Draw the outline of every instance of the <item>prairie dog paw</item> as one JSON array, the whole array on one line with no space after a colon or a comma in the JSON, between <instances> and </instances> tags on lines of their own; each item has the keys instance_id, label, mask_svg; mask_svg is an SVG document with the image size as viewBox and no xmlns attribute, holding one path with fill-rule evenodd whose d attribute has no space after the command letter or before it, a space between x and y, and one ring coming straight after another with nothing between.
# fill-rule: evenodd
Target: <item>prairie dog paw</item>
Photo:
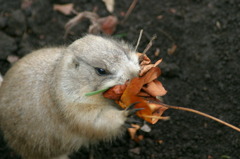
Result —
<instances>
[{"instance_id":1,"label":"prairie dog paw","mask_svg":"<svg viewBox=\"0 0 240 159\"><path fill-rule=\"evenodd\" d=\"M139 120L133 118L136 112L137 112L144 109L145 108L134 108L134 106L138 103L140 102L136 102L134 103L133 103L127 107L124 111L126 111L126 114L127 118L124 125L125 127L130 128L132 127L131 124L136 123L142 124L141 123Z\"/></svg>"}]
</instances>

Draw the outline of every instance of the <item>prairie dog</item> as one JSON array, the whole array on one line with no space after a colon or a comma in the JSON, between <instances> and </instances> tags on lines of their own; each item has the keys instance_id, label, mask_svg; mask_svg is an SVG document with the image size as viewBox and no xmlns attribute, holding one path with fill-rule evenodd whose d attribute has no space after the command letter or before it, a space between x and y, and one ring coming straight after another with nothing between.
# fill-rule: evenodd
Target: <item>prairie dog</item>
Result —
<instances>
[{"instance_id":1,"label":"prairie dog","mask_svg":"<svg viewBox=\"0 0 240 159\"><path fill-rule=\"evenodd\" d=\"M104 98L101 93L91 96L85 96L86 93L125 83L125 81L138 75L140 68L138 58L133 48L126 43L109 38L91 35L88 35L78 40L77 40L67 47L48 48L37 50L18 61L7 73L0 88L0 125L6 140L11 147L25 159L67 159L69 154L83 146L95 143L102 140L111 140L121 135L125 130L123 126L127 119L128 111L122 110L111 100Z\"/></svg>"}]
</instances>

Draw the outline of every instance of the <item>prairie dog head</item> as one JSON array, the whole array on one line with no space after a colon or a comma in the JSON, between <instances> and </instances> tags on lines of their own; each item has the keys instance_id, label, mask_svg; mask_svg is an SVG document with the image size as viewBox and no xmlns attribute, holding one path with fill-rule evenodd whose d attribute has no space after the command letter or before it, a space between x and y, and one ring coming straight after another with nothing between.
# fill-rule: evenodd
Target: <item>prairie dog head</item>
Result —
<instances>
[{"instance_id":1,"label":"prairie dog head","mask_svg":"<svg viewBox=\"0 0 240 159\"><path fill-rule=\"evenodd\" d=\"M117 41L109 38L98 36L88 35L76 41L66 48L66 49L60 64L61 69L59 70L60 74L58 77L61 77L60 82L61 88L63 88L66 94L76 98L82 98L84 94L89 92L111 87L118 84L124 84L127 80L132 78L138 75L140 68L137 55L133 48L127 44L122 41Z\"/></svg>"}]
</instances>

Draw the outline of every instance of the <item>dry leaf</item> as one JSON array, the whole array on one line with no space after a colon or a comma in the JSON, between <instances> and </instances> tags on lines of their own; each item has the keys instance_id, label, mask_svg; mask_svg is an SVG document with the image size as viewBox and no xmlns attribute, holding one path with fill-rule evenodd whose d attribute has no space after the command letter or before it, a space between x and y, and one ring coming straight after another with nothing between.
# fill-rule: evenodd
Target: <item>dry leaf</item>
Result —
<instances>
[{"instance_id":1,"label":"dry leaf","mask_svg":"<svg viewBox=\"0 0 240 159\"><path fill-rule=\"evenodd\" d=\"M134 78L130 81L125 90L118 103L118 104L124 108L125 108L129 105L136 102L140 102L135 105L135 108L144 108L144 110L141 110L136 113L138 116L151 123L154 124L160 119L162 114L162 113L168 108L164 106L159 104L155 104L154 101L158 101L155 97L150 95L149 93L142 89L143 87L147 88L149 83L154 82L154 81L160 74L160 69L156 67L152 67L144 76ZM163 88L160 89L157 87L153 89L158 89L157 93L162 95L166 93L166 90ZM148 96L143 97L142 94L147 94ZM151 93L151 90L147 90L150 91Z\"/></svg>"},{"instance_id":2,"label":"dry leaf","mask_svg":"<svg viewBox=\"0 0 240 159\"><path fill-rule=\"evenodd\" d=\"M159 56L160 53L160 49L158 48L157 47L154 53L154 54L156 57Z\"/></svg>"},{"instance_id":3,"label":"dry leaf","mask_svg":"<svg viewBox=\"0 0 240 159\"><path fill-rule=\"evenodd\" d=\"M84 12L78 13L77 15L68 21L65 25L66 32L65 35L67 35L71 28L78 24L78 23L82 21L82 19L86 18L90 20L93 26L95 23L95 21L100 17L94 12L90 12L86 11Z\"/></svg>"},{"instance_id":4,"label":"dry leaf","mask_svg":"<svg viewBox=\"0 0 240 159\"><path fill-rule=\"evenodd\" d=\"M137 53L139 59L140 65L140 66L147 65L151 63L151 60L145 55L147 54Z\"/></svg>"},{"instance_id":5,"label":"dry leaf","mask_svg":"<svg viewBox=\"0 0 240 159\"><path fill-rule=\"evenodd\" d=\"M159 20L163 19L165 17L162 15L158 15L157 18Z\"/></svg>"},{"instance_id":6,"label":"dry leaf","mask_svg":"<svg viewBox=\"0 0 240 159\"><path fill-rule=\"evenodd\" d=\"M162 85L161 82L156 80L161 73L160 69L154 66L160 62L157 62L151 69L143 73L145 75L138 77L136 77L125 83L126 86L115 86L104 92L103 95L105 97L114 97L115 92L121 93L116 96L116 99L110 98L114 100L120 106L125 109L131 104L136 103L134 108L145 108L140 110L136 113L139 117L150 123L154 124L160 119L169 119L169 117L162 117L162 115L167 108L186 111L198 114L206 117L210 119L214 120L231 128L240 132L240 128L207 114L190 108L181 107L168 105L163 103L159 100L158 95L162 96L166 94L166 91ZM145 57L145 54L139 56L140 66L142 62L144 64L149 63L148 65L153 65L149 61L149 59ZM113 89L118 88L125 88L125 90L118 91ZM136 137L134 140L139 141ZM119 95L122 94L119 100ZM112 89L115 91L111 91Z\"/></svg>"},{"instance_id":7,"label":"dry leaf","mask_svg":"<svg viewBox=\"0 0 240 159\"><path fill-rule=\"evenodd\" d=\"M19 57L14 55L10 55L7 57L7 61L11 63L12 64L13 64L19 60Z\"/></svg>"},{"instance_id":8,"label":"dry leaf","mask_svg":"<svg viewBox=\"0 0 240 159\"><path fill-rule=\"evenodd\" d=\"M162 140L156 140L157 143L162 144L165 142Z\"/></svg>"},{"instance_id":9,"label":"dry leaf","mask_svg":"<svg viewBox=\"0 0 240 159\"><path fill-rule=\"evenodd\" d=\"M114 10L114 8L115 0L101 0L104 2L107 9L111 14Z\"/></svg>"},{"instance_id":10,"label":"dry leaf","mask_svg":"<svg viewBox=\"0 0 240 159\"><path fill-rule=\"evenodd\" d=\"M137 130L141 129L140 128L140 126L136 124L131 124L132 128L128 128L129 136L130 134L131 139L135 139Z\"/></svg>"},{"instance_id":11,"label":"dry leaf","mask_svg":"<svg viewBox=\"0 0 240 159\"><path fill-rule=\"evenodd\" d=\"M106 34L109 35L111 35L115 32L117 24L118 24L118 20L117 17L113 16L109 16L101 18L98 19L98 23L99 23L101 27L101 31Z\"/></svg>"},{"instance_id":12,"label":"dry leaf","mask_svg":"<svg viewBox=\"0 0 240 159\"><path fill-rule=\"evenodd\" d=\"M171 8L170 7L169 12L174 14L178 11L174 8Z\"/></svg>"},{"instance_id":13,"label":"dry leaf","mask_svg":"<svg viewBox=\"0 0 240 159\"><path fill-rule=\"evenodd\" d=\"M174 43L171 47L171 49L170 47L167 51L169 55L171 55L176 51L177 47L176 43L175 45Z\"/></svg>"},{"instance_id":14,"label":"dry leaf","mask_svg":"<svg viewBox=\"0 0 240 159\"><path fill-rule=\"evenodd\" d=\"M73 11L73 5L74 7L73 3L68 3L70 4L59 5L61 4L54 4L53 6L53 10L59 11L60 12L66 15L70 15Z\"/></svg>"},{"instance_id":15,"label":"dry leaf","mask_svg":"<svg viewBox=\"0 0 240 159\"><path fill-rule=\"evenodd\" d=\"M139 73L143 76L137 77L136 77L127 82L123 85L118 85L111 88L105 92L103 94L104 97L109 98L115 100L117 104L119 104L122 108L126 108L133 103L140 102L135 105L135 108L143 108L145 109L139 111L136 113L138 116L151 123L154 124L160 119L166 119L166 117L162 117L163 112L168 108L163 105L158 103L159 100L155 97L158 96L162 96L166 94L167 92L162 85L160 81L157 80L158 76L160 76L161 72L159 68L155 67L154 68L155 64L153 64L149 63L151 62L149 58L144 54L140 56L139 55L141 68L146 71L145 67L148 67L147 71ZM160 59L156 64L160 63L161 61Z\"/></svg>"},{"instance_id":16,"label":"dry leaf","mask_svg":"<svg viewBox=\"0 0 240 159\"><path fill-rule=\"evenodd\" d=\"M155 67L161 63L162 59L158 60L155 64L151 64L151 60L145 55L147 54L138 53L137 54L139 58L141 70L140 71L139 76L142 76L153 67Z\"/></svg>"},{"instance_id":17,"label":"dry leaf","mask_svg":"<svg viewBox=\"0 0 240 159\"><path fill-rule=\"evenodd\" d=\"M127 86L127 82L123 85L117 85L108 90L104 93L104 97L107 98L115 100L120 100L121 97L123 93Z\"/></svg>"},{"instance_id":18,"label":"dry leaf","mask_svg":"<svg viewBox=\"0 0 240 159\"><path fill-rule=\"evenodd\" d=\"M141 151L141 148L139 147L135 147L137 148L133 148L129 150L131 152L135 154L139 155Z\"/></svg>"},{"instance_id":19,"label":"dry leaf","mask_svg":"<svg viewBox=\"0 0 240 159\"><path fill-rule=\"evenodd\" d=\"M73 18L68 21L65 26L66 31L65 36L66 37L69 32L70 32L71 28L78 24L79 23L85 18L90 20L91 24L88 29L88 32L93 34L97 34L101 32L102 32L109 35L113 34L115 30L118 23L118 21L117 17L113 16L101 17L100 18L98 14L94 12L85 11L80 13L79 13Z\"/></svg>"}]
</instances>

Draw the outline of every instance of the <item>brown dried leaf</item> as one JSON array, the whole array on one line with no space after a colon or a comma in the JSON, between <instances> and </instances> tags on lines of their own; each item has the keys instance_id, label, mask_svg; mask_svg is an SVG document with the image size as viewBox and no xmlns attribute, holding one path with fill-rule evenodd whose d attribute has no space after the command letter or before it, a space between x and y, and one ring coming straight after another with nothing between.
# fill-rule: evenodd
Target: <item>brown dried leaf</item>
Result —
<instances>
[{"instance_id":1,"label":"brown dried leaf","mask_svg":"<svg viewBox=\"0 0 240 159\"><path fill-rule=\"evenodd\" d=\"M141 69L139 75L140 76L142 76L147 72L153 67L155 67L161 63L162 59L158 60L155 64L151 64L151 60L146 56L146 54L141 53L137 53L137 56L138 54Z\"/></svg>"},{"instance_id":2,"label":"brown dried leaf","mask_svg":"<svg viewBox=\"0 0 240 159\"><path fill-rule=\"evenodd\" d=\"M113 16L102 17L98 17L100 16L94 12L85 11L83 12L79 13L73 18L68 21L65 26L66 31L65 36L65 38L70 31L70 29L79 23L85 18L89 19L91 23L91 24L88 29L88 32L93 34L97 34L101 32L102 32L109 35L113 34L115 30L118 23L118 21L117 17Z\"/></svg>"},{"instance_id":3,"label":"brown dried leaf","mask_svg":"<svg viewBox=\"0 0 240 159\"><path fill-rule=\"evenodd\" d=\"M113 16L109 16L105 17L98 19L98 23L99 23L101 27L101 31L106 34L109 35L111 35L115 32L117 24L118 24L118 20L117 17Z\"/></svg>"},{"instance_id":4,"label":"brown dried leaf","mask_svg":"<svg viewBox=\"0 0 240 159\"><path fill-rule=\"evenodd\" d=\"M114 8L115 0L101 0L104 2L107 9L111 14L114 10Z\"/></svg>"},{"instance_id":5,"label":"brown dried leaf","mask_svg":"<svg viewBox=\"0 0 240 159\"><path fill-rule=\"evenodd\" d=\"M141 151L141 148L139 147L135 147L137 148L133 148L129 150L131 152L135 154L139 155Z\"/></svg>"},{"instance_id":6,"label":"brown dried leaf","mask_svg":"<svg viewBox=\"0 0 240 159\"><path fill-rule=\"evenodd\" d=\"M164 88L161 82L157 80L153 80L155 81L150 82L146 85L141 88L150 95L154 97L157 96L162 96L166 94L167 92Z\"/></svg>"},{"instance_id":7,"label":"brown dried leaf","mask_svg":"<svg viewBox=\"0 0 240 159\"><path fill-rule=\"evenodd\" d=\"M10 55L7 57L7 61L11 63L12 64L13 64L19 60L19 57L14 55Z\"/></svg>"},{"instance_id":8,"label":"brown dried leaf","mask_svg":"<svg viewBox=\"0 0 240 159\"><path fill-rule=\"evenodd\" d=\"M128 81L123 85L117 85L111 88L107 91L103 93L104 97L115 100L117 104L119 104L123 109L127 108L130 104L138 102L135 106L135 108L145 108L136 113L139 117L150 123L154 124L160 119L168 119L168 117L162 117L163 112L168 108L162 104L156 97L165 95L167 92L160 81L156 80L161 73L161 70L157 66L162 60L158 60L155 64L151 64L151 60L145 54L137 53L139 57L139 61L141 68L141 70L138 77L136 77Z\"/></svg>"},{"instance_id":9,"label":"brown dried leaf","mask_svg":"<svg viewBox=\"0 0 240 159\"><path fill-rule=\"evenodd\" d=\"M109 89L105 92L104 93L104 97L107 98L115 100L120 100L121 97L123 93L127 86L127 84L123 84L125 85L117 85L113 87L110 89Z\"/></svg>"},{"instance_id":10,"label":"brown dried leaf","mask_svg":"<svg viewBox=\"0 0 240 159\"><path fill-rule=\"evenodd\" d=\"M154 54L156 57L159 56L160 52L160 48L156 48L155 52L154 53Z\"/></svg>"},{"instance_id":11,"label":"brown dried leaf","mask_svg":"<svg viewBox=\"0 0 240 159\"><path fill-rule=\"evenodd\" d=\"M70 4L59 5L61 4L54 4L53 6L53 10L59 11L60 12L66 15L70 15L73 11L73 5L74 7L73 3L68 3Z\"/></svg>"},{"instance_id":12,"label":"brown dried leaf","mask_svg":"<svg viewBox=\"0 0 240 159\"><path fill-rule=\"evenodd\" d=\"M139 76L142 76L153 67L154 67L154 64L150 64L146 65L142 65L141 68L140 73L139 71Z\"/></svg>"},{"instance_id":13,"label":"brown dried leaf","mask_svg":"<svg viewBox=\"0 0 240 159\"><path fill-rule=\"evenodd\" d=\"M137 112L136 114L140 117L149 122L153 124L157 122L157 121L163 117L161 117L162 113L168 108L160 104L157 104L150 102L158 99L154 98L156 97L149 94L151 93L154 95L163 95L167 92L166 91L159 81L157 82L156 81L157 78L160 74L161 73L159 68L155 67L152 67L146 74L141 77L136 77L130 80L122 95L120 99L119 98L119 94L116 100L116 101L122 108L126 108L128 106L133 103L140 102L135 105L135 108L144 108L144 109ZM111 92L115 92L113 91L108 91L103 93L104 98L105 97L114 96L107 93ZM120 86L116 86L112 88L109 89L117 89L117 87L121 87ZM145 93L148 97L146 97L140 96ZM152 85L148 87L149 83L153 83L158 83L156 84L149 84ZM149 87L150 89L151 90L146 89ZM146 92L146 90L150 92L150 93ZM151 91L155 90L152 93ZM143 87L145 87L145 90L144 89Z\"/></svg>"},{"instance_id":14,"label":"brown dried leaf","mask_svg":"<svg viewBox=\"0 0 240 159\"><path fill-rule=\"evenodd\" d=\"M129 136L130 134L131 139L134 139L136 136L137 129L138 131L140 128L140 126L136 124L132 124L130 125L134 128L128 128Z\"/></svg>"},{"instance_id":15,"label":"brown dried leaf","mask_svg":"<svg viewBox=\"0 0 240 159\"><path fill-rule=\"evenodd\" d=\"M155 67L153 67L148 71L141 77L136 77L132 79L127 83L125 84L127 85L119 100L119 95L117 100L115 100L122 108L126 108L127 107L131 104L136 103L134 108L145 108L141 110L140 110L136 113L139 117L150 123L154 124L160 119L166 120L170 118L168 117L163 117L162 115L167 108L180 110L187 111L201 115L216 121L229 127L240 132L240 128L228 123L221 120L205 113L189 108L175 106L171 106L163 103L155 96L159 95L163 95L167 92L166 91L162 85L161 82L156 80L158 76L159 76L161 72L159 68ZM106 92L102 95L106 97ZM138 141L137 137L134 140ZM148 87L152 89L148 90ZM144 96L140 95L144 94ZM112 89L115 87L111 88Z\"/></svg>"},{"instance_id":16,"label":"brown dried leaf","mask_svg":"<svg viewBox=\"0 0 240 159\"><path fill-rule=\"evenodd\" d=\"M145 65L147 65L151 63L151 61L146 55L146 54L141 53L137 53L139 59L140 65L140 66Z\"/></svg>"},{"instance_id":17,"label":"brown dried leaf","mask_svg":"<svg viewBox=\"0 0 240 159\"><path fill-rule=\"evenodd\" d=\"M171 47L171 49L170 47L167 51L169 55L171 55L176 51L177 47L176 43L175 45L174 43Z\"/></svg>"}]
</instances>

